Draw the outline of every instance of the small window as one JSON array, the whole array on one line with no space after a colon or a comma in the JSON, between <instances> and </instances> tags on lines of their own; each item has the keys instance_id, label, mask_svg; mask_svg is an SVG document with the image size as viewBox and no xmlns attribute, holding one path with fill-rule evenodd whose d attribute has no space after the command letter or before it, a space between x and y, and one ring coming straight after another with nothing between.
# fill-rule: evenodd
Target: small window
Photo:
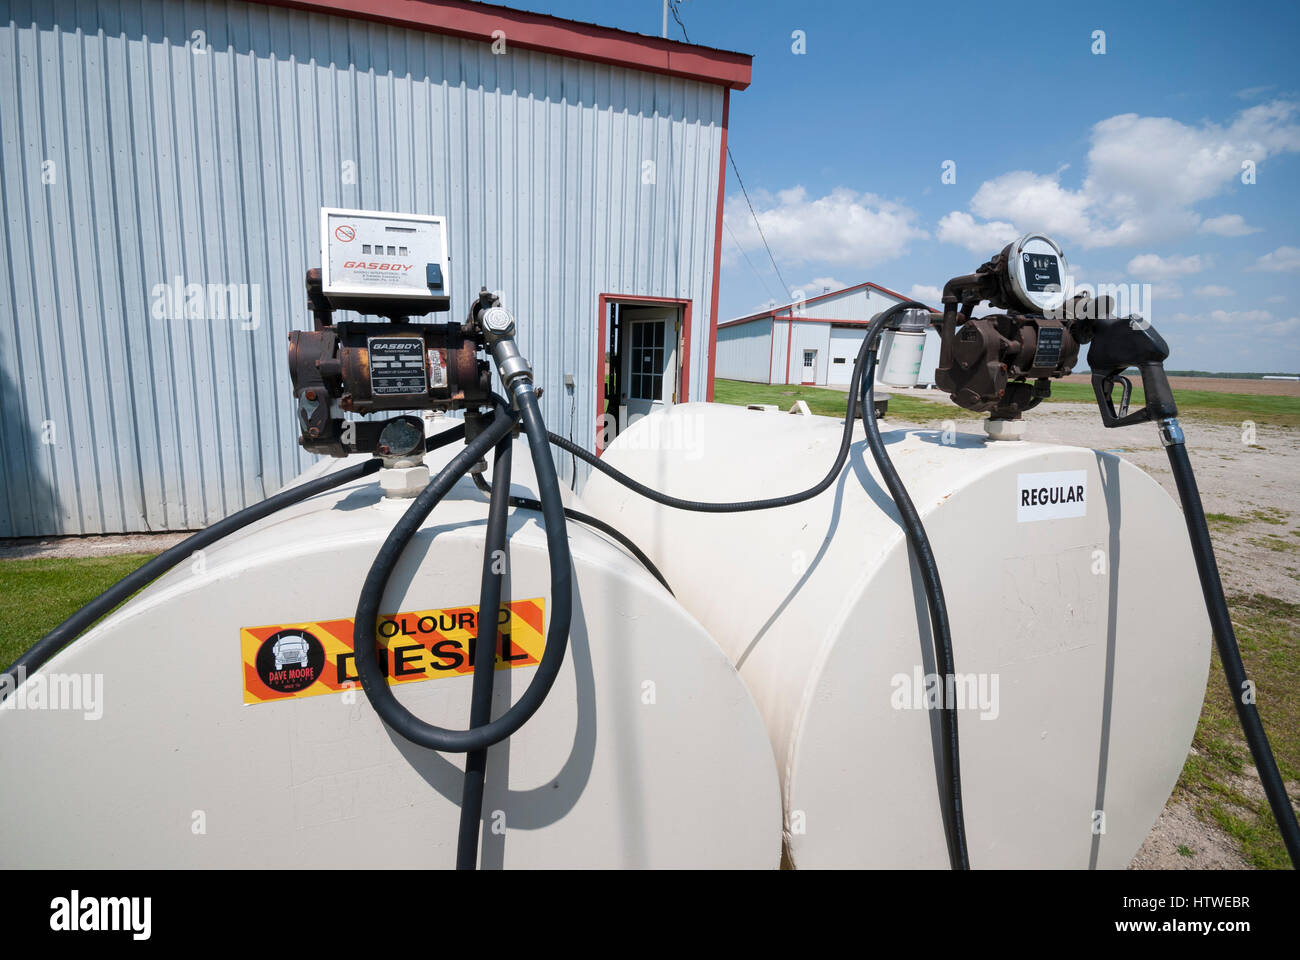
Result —
<instances>
[{"instance_id":1,"label":"small window","mask_svg":"<svg viewBox=\"0 0 1300 960\"><path fill-rule=\"evenodd\" d=\"M370 244L362 244L362 250L363 254L369 254L372 252L372 248Z\"/></svg>"},{"instance_id":2,"label":"small window","mask_svg":"<svg viewBox=\"0 0 1300 960\"><path fill-rule=\"evenodd\" d=\"M842 364L846 363L847 358L841 357L833 358L833 364Z\"/></svg>"}]
</instances>

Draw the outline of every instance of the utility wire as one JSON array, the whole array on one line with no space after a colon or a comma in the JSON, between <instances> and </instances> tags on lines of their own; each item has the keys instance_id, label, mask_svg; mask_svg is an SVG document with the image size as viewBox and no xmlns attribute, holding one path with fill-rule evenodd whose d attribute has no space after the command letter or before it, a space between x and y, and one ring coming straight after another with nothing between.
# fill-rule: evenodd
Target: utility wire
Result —
<instances>
[{"instance_id":1,"label":"utility wire","mask_svg":"<svg viewBox=\"0 0 1300 960\"><path fill-rule=\"evenodd\" d=\"M727 151L730 162L757 228L770 260L783 288L789 296L793 296L790 287L784 280L766 238L744 185L730 147Z\"/></svg>"},{"instance_id":2,"label":"utility wire","mask_svg":"<svg viewBox=\"0 0 1300 960\"><path fill-rule=\"evenodd\" d=\"M777 276L787 296L793 296L791 289L785 281L778 267L771 249L767 241L738 169L732 150L728 145L727 153L730 163L754 221L761 239ZM678 14L678 7L680 0L668 0L668 7L673 17L680 29L686 42L691 42L683 22Z\"/></svg>"},{"instance_id":3,"label":"utility wire","mask_svg":"<svg viewBox=\"0 0 1300 960\"><path fill-rule=\"evenodd\" d=\"M726 227L728 233L754 274L760 281L769 297L769 301L775 303L776 298L771 295L770 290L765 279L753 264L744 248L739 242L734 233L724 219L724 227Z\"/></svg>"}]
</instances>

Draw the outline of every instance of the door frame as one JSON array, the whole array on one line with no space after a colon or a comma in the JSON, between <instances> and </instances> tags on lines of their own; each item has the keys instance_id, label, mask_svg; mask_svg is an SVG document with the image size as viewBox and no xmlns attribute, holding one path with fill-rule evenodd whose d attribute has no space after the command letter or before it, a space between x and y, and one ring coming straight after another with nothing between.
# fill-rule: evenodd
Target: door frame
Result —
<instances>
[{"instance_id":1,"label":"door frame","mask_svg":"<svg viewBox=\"0 0 1300 960\"><path fill-rule=\"evenodd\" d=\"M800 385L817 385L816 379L818 366L817 362L819 351L817 348L809 348L805 347L801 348L802 352L800 371L801 376ZM808 354L812 354L813 364L812 363L813 376L812 380L802 380L808 369L807 360Z\"/></svg>"},{"instance_id":2,"label":"door frame","mask_svg":"<svg viewBox=\"0 0 1300 960\"><path fill-rule=\"evenodd\" d=\"M607 319L610 305L615 304L622 306L675 306L682 309L682 324L677 346L680 358L678 363L679 377L677 388L680 403L689 402L689 389L691 329L693 301L689 299L602 293L598 297L598 311L596 337L595 443L597 457L603 453L601 417L605 412L605 352L607 348Z\"/></svg>"}]
</instances>

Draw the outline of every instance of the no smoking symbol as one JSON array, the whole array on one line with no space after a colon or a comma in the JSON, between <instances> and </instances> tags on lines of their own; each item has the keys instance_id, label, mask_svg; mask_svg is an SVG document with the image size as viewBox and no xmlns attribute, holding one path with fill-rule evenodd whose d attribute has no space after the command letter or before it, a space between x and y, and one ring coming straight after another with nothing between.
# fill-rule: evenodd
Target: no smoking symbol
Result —
<instances>
[{"instance_id":1,"label":"no smoking symbol","mask_svg":"<svg viewBox=\"0 0 1300 960\"><path fill-rule=\"evenodd\" d=\"M351 242L355 237L355 232L352 226L346 225L342 225L336 228L335 233L336 238L343 242Z\"/></svg>"}]
</instances>

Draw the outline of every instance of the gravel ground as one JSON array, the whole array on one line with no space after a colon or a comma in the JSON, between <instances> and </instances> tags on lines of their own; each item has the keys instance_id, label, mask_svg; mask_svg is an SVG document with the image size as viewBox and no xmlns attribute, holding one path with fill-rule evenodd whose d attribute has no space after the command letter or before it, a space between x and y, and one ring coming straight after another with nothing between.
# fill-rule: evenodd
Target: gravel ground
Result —
<instances>
[{"instance_id":1,"label":"gravel ground","mask_svg":"<svg viewBox=\"0 0 1300 960\"><path fill-rule=\"evenodd\" d=\"M71 537L17 538L0 540L0 559L18 559L40 557L89 557L144 553L160 553L189 536L188 532L167 532L169 533Z\"/></svg>"}]
</instances>

